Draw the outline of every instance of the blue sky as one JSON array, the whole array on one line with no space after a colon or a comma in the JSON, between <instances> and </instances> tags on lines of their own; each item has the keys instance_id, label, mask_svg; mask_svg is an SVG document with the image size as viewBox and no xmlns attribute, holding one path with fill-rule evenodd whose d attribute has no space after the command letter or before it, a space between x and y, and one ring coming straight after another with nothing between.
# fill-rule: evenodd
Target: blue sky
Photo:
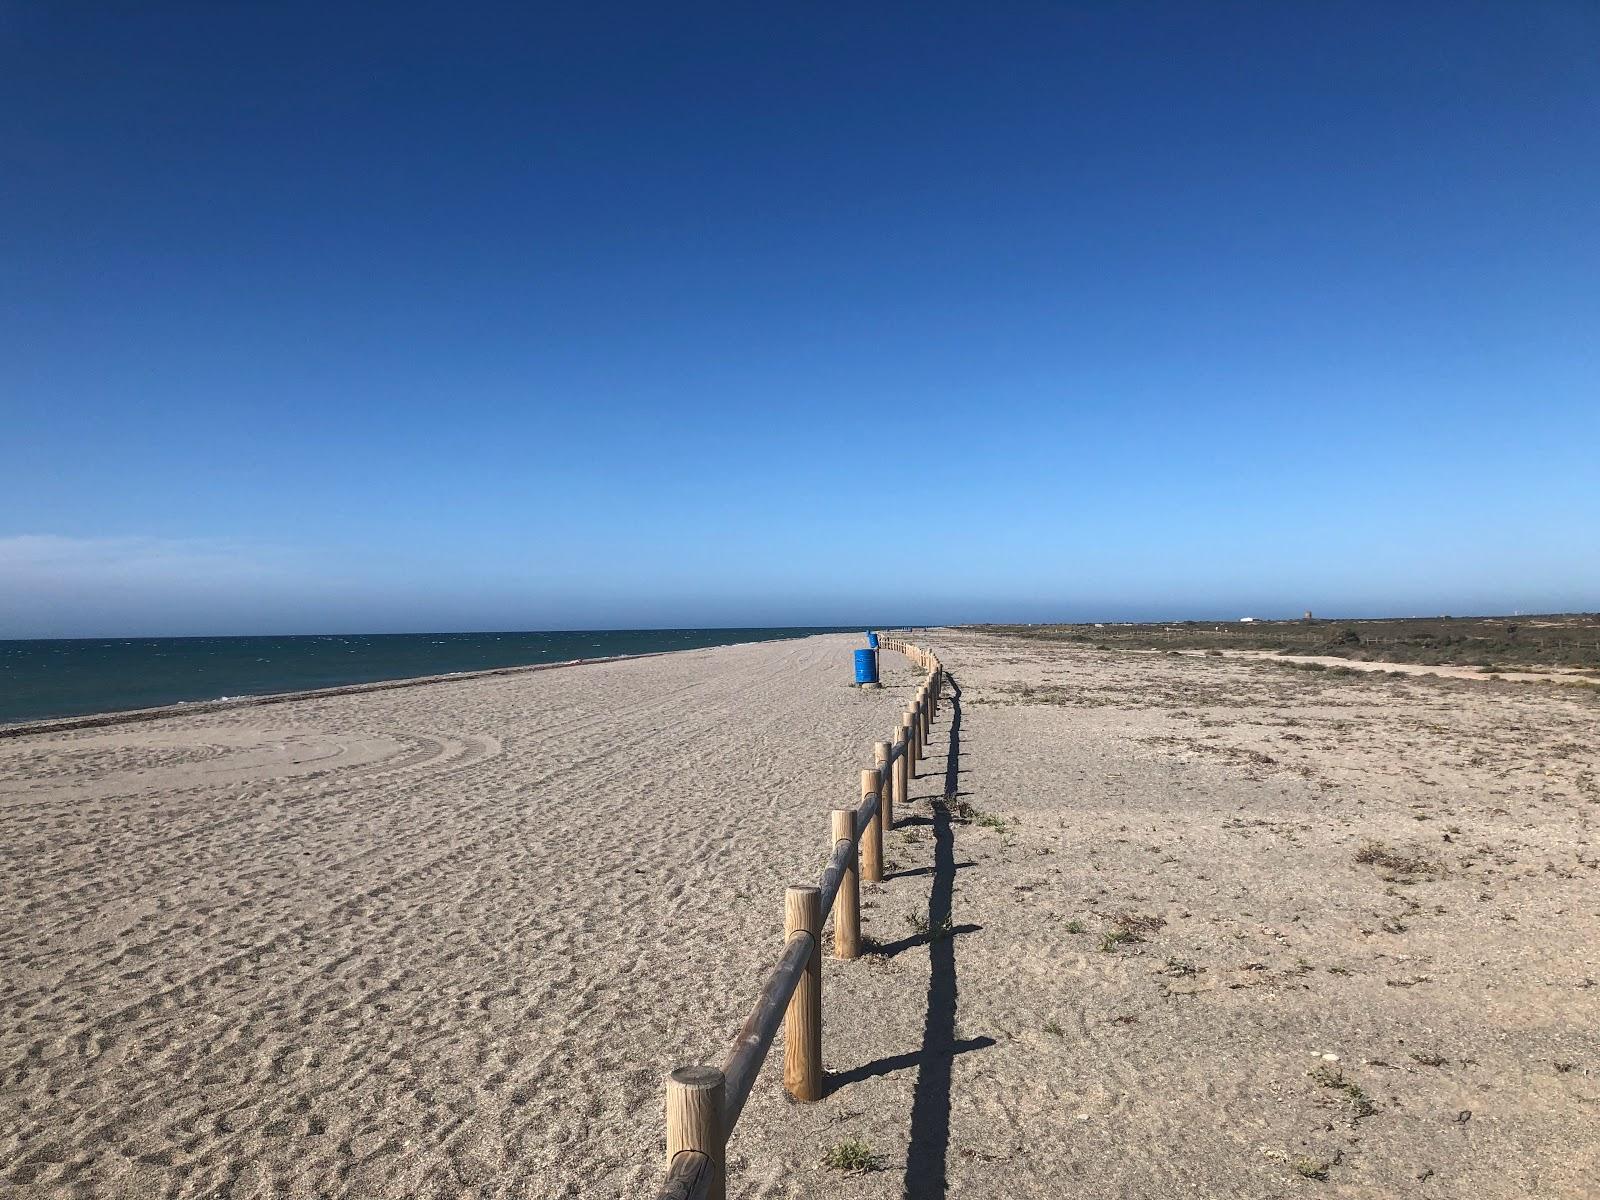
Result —
<instances>
[{"instance_id":1,"label":"blue sky","mask_svg":"<svg viewBox=\"0 0 1600 1200\"><path fill-rule=\"evenodd\" d=\"M1318 612L1347 615L1600 608L1600 9L1589 3L1183 4L801 6L0 4L0 636L1177 617Z\"/></svg>"}]
</instances>

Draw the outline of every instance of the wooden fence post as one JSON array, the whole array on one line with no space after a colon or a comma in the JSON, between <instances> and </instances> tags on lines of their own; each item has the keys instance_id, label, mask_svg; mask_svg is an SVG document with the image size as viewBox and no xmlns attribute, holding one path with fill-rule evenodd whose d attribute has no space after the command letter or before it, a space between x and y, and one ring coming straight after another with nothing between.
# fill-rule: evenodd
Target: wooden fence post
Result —
<instances>
[{"instance_id":1,"label":"wooden fence post","mask_svg":"<svg viewBox=\"0 0 1600 1200\"><path fill-rule=\"evenodd\" d=\"M821 1098L823 1087L821 1043L821 970L820 939L822 924L819 889L812 886L790 886L785 893L785 942L799 935L809 936L811 949L807 965L790 999L785 1018L784 1084L790 1095L798 1101L814 1101Z\"/></svg>"},{"instance_id":2,"label":"wooden fence post","mask_svg":"<svg viewBox=\"0 0 1600 1200\"><path fill-rule=\"evenodd\" d=\"M879 778L879 816L881 833L885 839L893 826L893 808L895 801L894 793L893 770L891 763L892 747L891 742L876 742L874 748L874 755Z\"/></svg>"},{"instance_id":3,"label":"wooden fence post","mask_svg":"<svg viewBox=\"0 0 1600 1200\"><path fill-rule=\"evenodd\" d=\"M712 1178L707 1194L708 1200L725 1200L726 1177L725 1168L726 1135L723 1126L725 1082L722 1071L710 1067L693 1066L676 1068L668 1077L666 1096L667 1136L667 1159L669 1168L677 1154L686 1150L702 1152L712 1161Z\"/></svg>"},{"instance_id":4,"label":"wooden fence post","mask_svg":"<svg viewBox=\"0 0 1600 1200\"><path fill-rule=\"evenodd\" d=\"M862 769L861 774L861 792L863 800L873 796L878 796L877 810L861 831L860 842L860 872L862 882L872 884L882 882L882 862L883 850L881 816L883 804L879 779L879 772L875 769Z\"/></svg>"},{"instance_id":5,"label":"wooden fence post","mask_svg":"<svg viewBox=\"0 0 1600 1200\"><path fill-rule=\"evenodd\" d=\"M910 733L908 724L902 720L897 734L902 744L902 751L895 763L894 796L894 805L902 807L908 805L908 771L907 767Z\"/></svg>"},{"instance_id":6,"label":"wooden fence post","mask_svg":"<svg viewBox=\"0 0 1600 1200\"><path fill-rule=\"evenodd\" d=\"M914 706L907 709L903 717L903 724L907 730L906 751L908 778L913 779L918 777L916 766L917 761L916 746L916 735L919 723L916 718Z\"/></svg>"},{"instance_id":7,"label":"wooden fence post","mask_svg":"<svg viewBox=\"0 0 1600 1200\"><path fill-rule=\"evenodd\" d=\"M854 842L856 812L854 808L832 809L831 829L834 848L841 841L848 841L851 847L846 859L846 864L835 899L833 916L834 928L835 956L841 959L854 959L860 955L860 932L858 858Z\"/></svg>"}]
</instances>

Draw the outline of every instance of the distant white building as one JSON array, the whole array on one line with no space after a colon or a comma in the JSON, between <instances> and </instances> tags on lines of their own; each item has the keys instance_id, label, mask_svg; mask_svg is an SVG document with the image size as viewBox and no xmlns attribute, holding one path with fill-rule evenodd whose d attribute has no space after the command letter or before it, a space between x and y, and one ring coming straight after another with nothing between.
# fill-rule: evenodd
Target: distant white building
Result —
<instances>
[{"instance_id":1,"label":"distant white building","mask_svg":"<svg viewBox=\"0 0 1600 1200\"><path fill-rule=\"evenodd\" d=\"M1250 616L1240 617L1240 623L1256 623L1257 618Z\"/></svg>"}]
</instances>

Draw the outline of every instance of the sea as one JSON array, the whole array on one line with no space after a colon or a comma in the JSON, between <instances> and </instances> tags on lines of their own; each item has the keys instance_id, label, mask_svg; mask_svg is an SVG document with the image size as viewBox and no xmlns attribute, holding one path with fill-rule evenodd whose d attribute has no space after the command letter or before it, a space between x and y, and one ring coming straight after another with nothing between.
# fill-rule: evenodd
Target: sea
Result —
<instances>
[{"instance_id":1,"label":"sea","mask_svg":"<svg viewBox=\"0 0 1600 1200\"><path fill-rule=\"evenodd\" d=\"M494 668L782 639L841 630L834 628L787 627L464 633L20 640L0 640L0 724L253 696Z\"/></svg>"}]
</instances>

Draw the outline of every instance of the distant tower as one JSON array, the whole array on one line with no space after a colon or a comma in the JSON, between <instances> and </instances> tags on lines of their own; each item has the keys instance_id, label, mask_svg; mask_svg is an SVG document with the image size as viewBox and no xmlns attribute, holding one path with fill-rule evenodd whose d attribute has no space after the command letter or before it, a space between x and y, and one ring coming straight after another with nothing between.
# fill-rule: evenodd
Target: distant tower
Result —
<instances>
[{"instance_id":1,"label":"distant tower","mask_svg":"<svg viewBox=\"0 0 1600 1200\"><path fill-rule=\"evenodd\" d=\"M1306 610L1304 614L1303 621L1306 623L1310 623L1314 620L1312 610Z\"/></svg>"}]
</instances>

